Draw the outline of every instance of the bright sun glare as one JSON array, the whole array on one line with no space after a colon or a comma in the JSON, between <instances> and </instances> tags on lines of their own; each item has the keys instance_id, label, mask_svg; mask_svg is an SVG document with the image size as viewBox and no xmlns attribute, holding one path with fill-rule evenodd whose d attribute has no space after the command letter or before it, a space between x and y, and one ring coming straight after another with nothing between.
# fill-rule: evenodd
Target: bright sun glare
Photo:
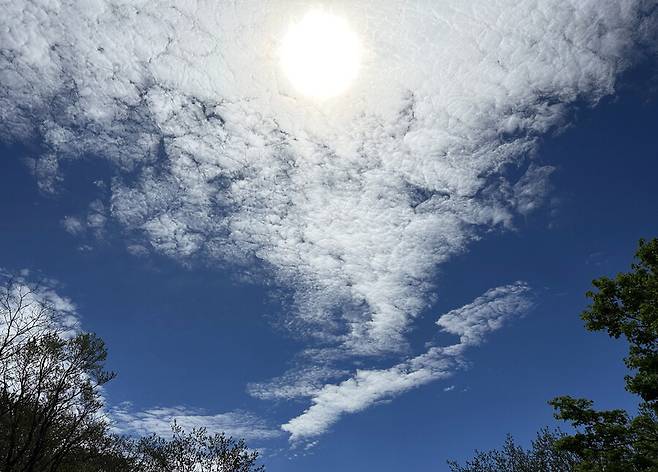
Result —
<instances>
[{"instance_id":1,"label":"bright sun glare","mask_svg":"<svg viewBox=\"0 0 658 472\"><path fill-rule=\"evenodd\" d=\"M292 24L283 40L280 52L282 68L292 84L302 95L318 99L326 99L342 94L357 77L361 53L361 47L357 35L351 31L346 21L338 16L321 11L312 11L305 15L298 23Z\"/></svg>"}]
</instances>

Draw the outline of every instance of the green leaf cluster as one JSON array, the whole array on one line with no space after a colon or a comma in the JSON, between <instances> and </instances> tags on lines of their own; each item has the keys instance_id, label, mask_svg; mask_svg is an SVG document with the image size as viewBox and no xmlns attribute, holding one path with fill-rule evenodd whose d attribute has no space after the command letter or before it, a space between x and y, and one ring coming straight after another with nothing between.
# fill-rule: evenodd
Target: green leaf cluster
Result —
<instances>
[{"instance_id":1,"label":"green leaf cluster","mask_svg":"<svg viewBox=\"0 0 658 472\"><path fill-rule=\"evenodd\" d=\"M581 315L587 329L591 331L606 331L613 339L624 338L628 345L628 354L624 361L630 372L625 377L626 390L640 397L639 412L633 418L624 410L597 411L593 407L593 401L565 396L556 398L549 402L556 410L556 418L570 422L576 430L575 434L560 439L556 445L561 449L576 454L581 461L574 470L582 472L598 471L615 472L658 471L658 239L647 241L641 240L636 255L636 259L629 272L618 274L615 278L602 277L592 281L595 289L586 293L592 303Z\"/></svg>"},{"instance_id":2,"label":"green leaf cluster","mask_svg":"<svg viewBox=\"0 0 658 472\"><path fill-rule=\"evenodd\" d=\"M591 303L581 316L588 331L605 331L610 337L625 340L628 346L628 354L624 360L629 372L625 377L626 390L639 398L638 412L634 416L621 409L596 411L592 400L567 396L557 397L549 402L555 410L555 417L570 423L574 430L573 435L542 430L529 450L525 450L508 437L502 449L476 453L475 457L463 466L449 461L452 472L658 472L658 238L650 241L640 241L635 260L629 272L618 274L615 278L602 277L593 281L594 289L586 293Z\"/></svg>"}]
</instances>

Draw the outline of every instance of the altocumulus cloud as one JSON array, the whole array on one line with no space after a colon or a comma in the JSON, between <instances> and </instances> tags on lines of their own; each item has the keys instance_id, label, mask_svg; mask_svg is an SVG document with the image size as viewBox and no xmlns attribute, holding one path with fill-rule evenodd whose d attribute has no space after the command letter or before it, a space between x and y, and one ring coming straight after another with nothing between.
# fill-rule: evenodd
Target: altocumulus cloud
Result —
<instances>
[{"instance_id":1,"label":"altocumulus cloud","mask_svg":"<svg viewBox=\"0 0 658 472\"><path fill-rule=\"evenodd\" d=\"M307 13L307 2L247 0L241 2L191 1L3 2L0 23L0 131L5 141L40 139L42 151L28 160L43 191L53 192L66 183L62 163L91 158L107 160L115 173L105 200L89 206L104 210L78 219L97 225L117 224L126 232L129 247L160 252L185 262L203 259L259 267L295 291L293 316L283 322L309 340L309 349L300 356L300 370L308 381L287 386L286 375L272 383L272 396L310 395L314 405L283 427L296 437L316 434L304 426L304 418L321 417L324 431L342 412L359 410L380 398L372 393L352 406L326 407L347 389L366 391L381 377L405 378L387 396L450 372L460 351L494 327L477 318L462 322L458 311L443 321L442 328L463 337L458 347L435 348L388 370L361 370L340 384L346 373L332 365L333 361L404 353L409 349L405 334L432 297L431 275L437 266L460 251L487 229L513 227L515 215L536 209L547 190L551 168L530 160L538 137L563 123L570 103L593 103L614 92L615 81L642 36L651 37L647 25L656 0L614 0L360 1L333 1L330 9L347 18L365 46L359 79L344 96L319 104L296 96L278 68L277 47L290 21ZM249 390L267 399L267 384ZM311 359L319 368L304 367Z\"/></svg>"}]
</instances>

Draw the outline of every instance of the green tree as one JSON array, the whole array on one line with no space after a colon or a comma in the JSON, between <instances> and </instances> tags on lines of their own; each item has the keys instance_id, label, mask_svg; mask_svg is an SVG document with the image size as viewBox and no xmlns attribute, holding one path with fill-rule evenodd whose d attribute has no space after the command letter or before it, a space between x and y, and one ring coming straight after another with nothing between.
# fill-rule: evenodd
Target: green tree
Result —
<instances>
[{"instance_id":1,"label":"green tree","mask_svg":"<svg viewBox=\"0 0 658 472\"><path fill-rule=\"evenodd\" d=\"M483 452L477 450L474 458L461 465L453 461L448 462L452 472L572 472L578 460L575 454L556 448L556 443L564 437L563 433L545 428L539 432L528 450L516 444L512 437L508 436L501 450L494 450Z\"/></svg>"},{"instance_id":2,"label":"green tree","mask_svg":"<svg viewBox=\"0 0 658 472\"><path fill-rule=\"evenodd\" d=\"M630 472L637 471L658 471L658 238L648 242L641 240L630 272L618 274L615 278L602 277L593 281L595 290L587 292L592 304L581 315L587 329L591 331L605 331L613 338L623 338L627 341L629 352L624 361L630 372L625 378L626 390L640 397L639 413L632 418L625 410L596 411L591 400L564 396L553 399L550 403L556 410L556 418L570 422L576 430L575 434L560 439L557 444L558 448L575 454L582 460L575 470L582 471Z\"/></svg>"}]
</instances>

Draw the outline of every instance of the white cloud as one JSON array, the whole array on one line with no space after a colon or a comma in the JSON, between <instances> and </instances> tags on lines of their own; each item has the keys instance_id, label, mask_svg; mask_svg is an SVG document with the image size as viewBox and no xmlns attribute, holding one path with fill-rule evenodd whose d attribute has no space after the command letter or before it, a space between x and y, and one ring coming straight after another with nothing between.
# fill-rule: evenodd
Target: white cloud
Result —
<instances>
[{"instance_id":1,"label":"white cloud","mask_svg":"<svg viewBox=\"0 0 658 472\"><path fill-rule=\"evenodd\" d=\"M0 383L9 393L22 394L29 384L30 370L21 356L31 341L45 335L53 335L65 339L70 339L80 332L80 323L74 304L68 299L59 295L55 290L57 284L54 280L44 279L38 284L29 280L31 275L29 270L21 270L17 275L0 268ZM22 375L27 376L27 381Z\"/></svg>"},{"instance_id":2,"label":"white cloud","mask_svg":"<svg viewBox=\"0 0 658 472\"><path fill-rule=\"evenodd\" d=\"M96 199L89 204L89 208L84 219L74 216L69 215L64 217L61 223L65 230L70 234L76 236L83 236L89 230L97 239L101 239L104 233L106 224L108 220L107 215L107 210L102 200Z\"/></svg>"},{"instance_id":3,"label":"white cloud","mask_svg":"<svg viewBox=\"0 0 658 472\"><path fill-rule=\"evenodd\" d=\"M150 252L149 252L148 248L140 244L129 244L126 248L127 251L131 254L137 257L144 257L148 256Z\"/></svg>"},{"instance_id":4,"label":"white cloud","mask_svg":"<svg viewBox=\"0 0 658 472\"><path fill-rule=\"evenodd\" d=\"M73 216L65 216L61 223L64 228L69 234L74 235L79 235L85 232L86 229L84 224L80 220L80 219Z\"/></svg>"},{"instance_id":5,"label":"white cloud","mask_svg":"<svg viewBox=\"0 0 658 472\"><path fill-rule=\"evenodd\" d=\"M320 349L323 356L368 356L406 352L406 334L435 292L430 280L437 267L490 229L513 227L515 216L535 209L545 194L551 168L532 161L537 138L563 123L570 104L593 103L614 91L616 78L629 64L628 58L639 33L646 33L651 0L489 0L473 1L394 0L332 1L330 8L335 14L345 16L362 41L364 62L354 87L344 96L318 104L295 95L278 67L277 47L290 22L308 12L306 2L256 0L219 4L215 0L149 1L98 0L92 3L57 0L49 2L6 2L0 22L0 135L6 140L41 138L45 152L30 162L44 192L66 184L64 170L76 159L106 159L115 175L107 196L85 222L100 230L111 220L124 226L131 248L146 247L186 262L257 264L295 292L292 316L282 321Z\"/></svg>"},{"instance_id":6,"label":"white cloud","mask_svg":"<svg viewBox=\"0 0 658 472\"><path fill-rule=\"evenodd\" d=\"M266 440L276 438L282 434L279 430L269 427L263 420L248 412L238 411L214 414L208 414L203 410L179 406L173 407L159 407L136 411L131 403L123 403L109 410L108 415L114 431L120 434L146 436L154 433L163 437L170 437L172 432L171 427L174 421L188 432L193 428L205 428L211 434L223 432L238 439L253 440Z\"/></svg>"},{"instance_id":7,"label":"white cloud","mask_svg":"<svg viewBox=\"0 0 658 472\"><path fill-rule=\"evenodd\" d=\"M3 337L4 341L12 339L16 346L38 333L49 332L56 333L65 338L71 337L80 332L80 319L75 305L70 299L59 294L56 289L58 284L54 279L42 278L37 282L30 279L34 277L30 271L25 269L15 274L0 267L0 331L4 332ZM6 345L7 351L12 346Z\"/></svg>"},{"instance_id":8,"label":"white cloud","mask_svg":"<svg viewBox=\"0 0 658 472\"><path fill-rule=\"evenodd\" d=\"M95 200L90 203L90 209L89 213L87 217L87 226L97 231L102 232L107 220L105 213L106 212L104 203L99 200Z\"/></svg>"},{"instance_id":9,"label":"white cloud","mask_svg":"<svg viewBox=\"0 0 658 472\"><path fill-rule=\"evenodd\" d=\"M483 340L485 335L491 331L499 329L509 317L524 313L532 306L532 302L528 295L529 288L524 282L518 282L514 284L490 289L471 303L442 315L436 323L445 332L459 336L461 344L472 346L480 344Z\"/></svg>"},{"instance_id":10,"label":"white cloud","mask_svg":"<svg viewBox=\"0 0 658 472\"><path fill-rule=\"evenodd\" d=\"M326 365L313 365L309 366L302 363L301 367L294 368L290 370L283 375L268 382L256 383L249 384L247 390L251 396L264 400L287 400L307 397L311 397L317 393L323 386L326 383L344 376L350 372L333 368Z\"/></svg>"},{"instance_id":11,"label":"white cloud","mask_svg":"<svg viewBox=\"0 0 658 472\"><path fill-rule=\"evenodd\" d=\"M360 369L350 378L338 384L327 384L313 395L311 407L282 426L283 430L290 433L290 441L295 442L314 438L324 433L345 414L361 411L376 403L389 399L404 392L438 379L449 377L463 364L463 356L465 348L481 344L485 335L500 328L508 318L525 314L532 305L529 295L529 288L524 282L516 283L491 289L471 303L442 315L437 322L444 332L459 336L459 343L444 347L432 346L426 352L387 369L370 370Z\"/></svg>"},{"instance_id":12,"label":"white cloud","mask_svg":"<svg viewBox=\"0 0 658 472\"><path fill-rule=\"evenodd\" d=\"M549 166L538 167L531 164L526 173L513 187L514 198L516 202L516 206L519 212L525 215L536 209L538 205L542 203L542 197L547 196L550 190L550 183L549 178L556 168Z\"/></svg>"}]
</instances>

